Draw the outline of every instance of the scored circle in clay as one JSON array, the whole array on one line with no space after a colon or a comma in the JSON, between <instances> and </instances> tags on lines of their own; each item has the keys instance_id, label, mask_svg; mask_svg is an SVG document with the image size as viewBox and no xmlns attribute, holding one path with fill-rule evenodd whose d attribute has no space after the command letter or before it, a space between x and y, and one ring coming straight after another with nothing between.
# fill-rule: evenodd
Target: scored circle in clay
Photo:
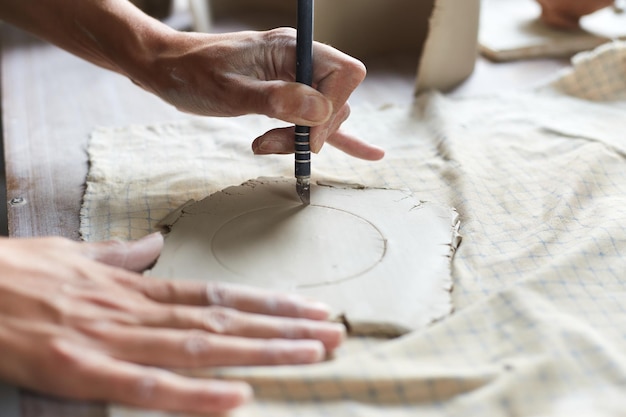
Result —
<instances>
[{"instance_id":1,"label":"scored circle in clay","mask_svg":"<svg viewBox=\"0 0 626 417\"><path fill-rule=\"evenodd\" d=\"M368 188L341 184L333 185L311 184L311 205L303 206L296 193L293 178L259 178L240 185L226 188L198 202L189 202L160 223L169 230L159 260L148 274L159 278L211 280L295 293L329 304L335 317L348 324L353 334L398 335L420 327L450 312L450 260L457 215L452 209L416 200L408 191Z\"/></svg>"},{"instance_id":2,"label":"scored circle in clay","mask_svg":"<svg viewBox=\"0 0 626 417\"><path fill-rule=\"evenodd\" d=\"M386 242L380 231L370 221L341 209L315 205L305 206L298 204L291 206L281 206L269 207L249 211L230 220L221 226L214 235L211 245L213 254L219 263L225 268L242 277L258 280L260 271L274 271L274 274L288 277L296 275L305 276L299 282L298 287L304 287L329 284L359 276L379 263L385 254ZM315 268L311 268L311 262L315 262Z\"/></svg>"}]
</instances>

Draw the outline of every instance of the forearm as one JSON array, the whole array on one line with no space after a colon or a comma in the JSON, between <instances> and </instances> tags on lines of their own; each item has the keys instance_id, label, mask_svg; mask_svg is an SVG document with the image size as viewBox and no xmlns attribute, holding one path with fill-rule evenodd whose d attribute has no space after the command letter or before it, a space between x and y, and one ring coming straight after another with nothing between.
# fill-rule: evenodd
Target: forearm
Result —
<instances>
[{"instance_id":1,"label":"forearm","mask_svg":"<svg viewBox=\"0 0 626 417\"><path fill-rule=\"evenodd\" d=\"M0 0L0 18L35 34L93 63L126 76L138 85L183 111L206 116L235 116L252 113L262 114L291 123L313 127L311 138L312 149L317 153L326 140L351 155L370 160L381 159L383 151L342 132L338 129L349 114L348 98L365 76L365 69L362 63L326 45L315 43L314 88L295 82L296 30L283 28L265 32L239 32L227 34L209 34L178 32L141 12L127 0ZM293 133L288 128L269 131L254 141L253 150L259 154L293 152Z\"/></svg>"},{"instance_id":2,"label":"forearm","mask_svg":"<svg viewBox=\"0 0 626 417\"><path fill-rule=\"evenodd\" d=\"M95 64L122 74L134 79L138 71L148 65L165 43L167 38L176 32L167 26L143 13L127 0L1 0L0 5L0 18Z\"/></svg>"}]
</instances>

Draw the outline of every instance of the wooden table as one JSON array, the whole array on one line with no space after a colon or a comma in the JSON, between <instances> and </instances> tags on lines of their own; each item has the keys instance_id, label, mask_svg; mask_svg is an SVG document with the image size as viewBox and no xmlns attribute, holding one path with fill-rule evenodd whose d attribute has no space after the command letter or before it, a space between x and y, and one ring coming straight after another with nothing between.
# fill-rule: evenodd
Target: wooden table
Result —
<instances>
[{"instance_id":1,"label":"wooden table","mask_svg":"<svg viewBox=\"0 0 626 417\"><path fill-rule=\"evenodd\" d=\"M13 237L28 237L56 235L79 240L79 212L88 167L86 149L90 134L96 126L116 126L151 123L188 117L138 88L121 76L98 68L5 24L0 29L2 40L2 113L7 183L9 235ZM475 72L470 79L450 94L467 94L535 85L566 64L565 60L541 60L502 64L494 64L479 58ZM368 102L376 104L393 103L409 103L412 99L415 59L398 57L369 65L369 76L354 96L353 103ZM107 415L104 405L65 401L21 390L22 417L101 417Z\"/></svg>"}]
</instances>

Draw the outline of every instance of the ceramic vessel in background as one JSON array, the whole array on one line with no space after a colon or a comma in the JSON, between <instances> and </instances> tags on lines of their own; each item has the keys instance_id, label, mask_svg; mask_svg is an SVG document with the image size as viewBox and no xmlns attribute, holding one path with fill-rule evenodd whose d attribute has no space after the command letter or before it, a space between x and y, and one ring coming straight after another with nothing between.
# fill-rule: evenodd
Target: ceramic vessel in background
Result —
<instances>
[{"instance_id":1,"label":"ceramic vessel in background","mask_svg":"<svg viewBox=\"0 0 626 417\"><path fill-rule=\"evenodd\" d=\"M429 31L418 66L416 85L416 93L431 89L446 91L464 81L474 71L478 48L478 34L480 10L480 0L436 0L429 24Z\"/></svg>"}]
</instances>

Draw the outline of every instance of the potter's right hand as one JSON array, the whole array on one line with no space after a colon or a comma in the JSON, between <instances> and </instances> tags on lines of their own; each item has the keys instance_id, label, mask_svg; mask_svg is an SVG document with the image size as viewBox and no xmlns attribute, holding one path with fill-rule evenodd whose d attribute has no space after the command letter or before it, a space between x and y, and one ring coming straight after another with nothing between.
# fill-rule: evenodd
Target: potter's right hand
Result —
<instances>
[{"instance_id":1,"label":"potter's right hand","mask_svg":"<svg viewBox=\"0 0 626 417\"><path fill-rule=\"evenodd\" d=\"M343 326L325 321L329 312L325 306L299 297L265 292L249 288L191 281L169 281L146 278L137 273L152 264L161 251L163 240L159 233L134 242L79 243L59 238L25 239L0 239L0 371L0 378L20 386L59 396L87 400L111 401L140 407L191 413L205 413L225 411L244 403L251 395L250 387L244 383L188 378L162 369L172 368L249 365L298 364L317 362L340 344L344 336Z\"/></svg>"},{"instance_id":2,"label":"potter's right hand","mask_svg":"<svg viewBox=\"0 0 626 417\"><path fill-rule=\"evenodd\" d=\"M134 82L182 111L205 116L237 116L245 114L261 114L293 124L311 126L311 151L318 152L326 142L353 156L368 160L377 160L383 157L384 151L340 129L350 112L347 100L365 77L366 70L361 62L327 45L314 42L314 59L313 88L295 82L296 56L296 33L294 29L283 28L260 32L251 31L219 34L180 32L146 15L126 0L77 1L51 0L36 3L22 0L1 0L0 5L0 19L29 31L89 61L127 76ZM254 154L294 153L294 132L292 127L267 131L252 142Z\"/></svg>"},{"instance_id":3,"label":"potter's right hand","mask_svg":"<svg viewBox=\"0 0 626 417\"><path fill-rule=\"evenodd\" d=\"M575 29L579 27L580 18L585 15L590 14L605 7L611 6L614 0L537 0L542 8L542 13L541 18L547 24L554 27L565 29Z\"/></svg>"}]
</instances>

